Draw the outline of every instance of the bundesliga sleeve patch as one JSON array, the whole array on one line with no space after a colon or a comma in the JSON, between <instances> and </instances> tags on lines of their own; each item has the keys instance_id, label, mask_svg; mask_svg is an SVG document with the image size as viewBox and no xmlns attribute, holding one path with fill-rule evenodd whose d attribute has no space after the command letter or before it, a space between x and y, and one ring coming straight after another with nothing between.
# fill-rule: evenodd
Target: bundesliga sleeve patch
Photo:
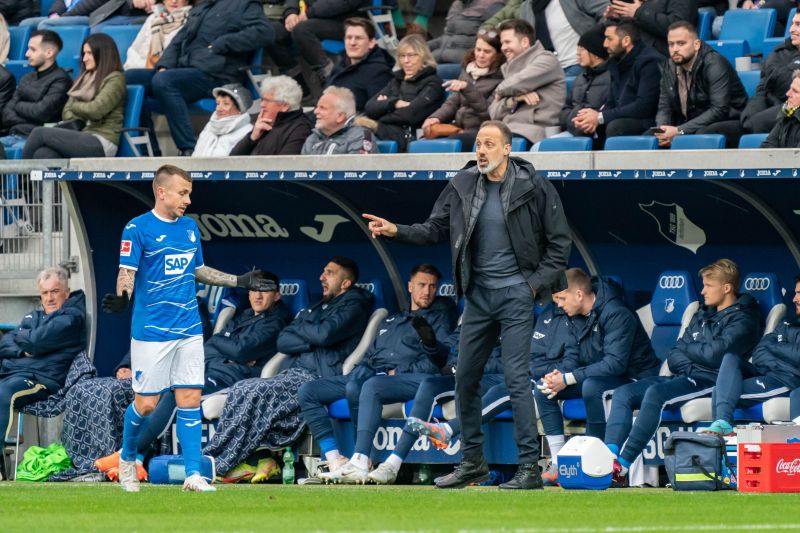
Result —
<instances>
[{"instance_id":1,"label":"bundesliga sleeve patch","mask_svg":"<svg viewBox=\"0 0 800 533\"><path fill-rule=\"evenodd\" d=\"M121 241L120 252L120 256L125 257L129 257L131 253L132 243L132 241L128 240L123 240Z\"/></svg>"}]
</instances>

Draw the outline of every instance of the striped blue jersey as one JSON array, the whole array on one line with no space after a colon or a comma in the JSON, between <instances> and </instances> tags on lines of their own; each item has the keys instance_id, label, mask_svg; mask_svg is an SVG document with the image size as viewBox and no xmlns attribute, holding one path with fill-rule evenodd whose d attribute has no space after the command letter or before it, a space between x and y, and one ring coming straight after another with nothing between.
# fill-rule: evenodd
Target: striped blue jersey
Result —
<instances>
[{"instance_id":1,"label":"striped blue jersey","mask_svg":"<svg viewBox=\"0 0 800 533\"><path fill-rule=\"evenodd\" d=\"M136 271L134 291L134 303L131 334L133 338L142 341L162 341L179 339L202 334L202 325L196 297L195 270L203 266L199 231L194 220L185 216L172 221L161 218L151 211L130 221L124 228L120 249L120 266Z\"/></svg>"}]
</instances>

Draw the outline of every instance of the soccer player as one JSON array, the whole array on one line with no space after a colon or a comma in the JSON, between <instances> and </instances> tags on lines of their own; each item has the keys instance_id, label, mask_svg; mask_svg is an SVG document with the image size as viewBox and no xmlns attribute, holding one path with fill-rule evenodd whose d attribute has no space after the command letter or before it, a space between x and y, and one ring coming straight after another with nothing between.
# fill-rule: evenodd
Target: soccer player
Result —
<instances>
[{"instance_id":1,"label":"soccer player","mask_svg":"<svg viewBox=\"0 0 800 533\"><path fill-rule=\"evenodd\" d=\"M197 224L183 214L191 203L192 181L188 173L172 164L159 167L153 182L155 205L153 210L131 220L123 231L120 252L120 265L115 294L105 294L102 304L105 312L121 312L129 307L131 293L134 301L131 334L132 383L135 396L124 417L123 444L119 464L119 477L122 488L129 492L139 492L136 462L138 438L164 391L174 389L177 406L177 435L183 451L186 477L183 487L185 491L210 492L216 490L200 474L201 426L200 396L204 383L204 360L202 328L195 292L195 282L260 291L276 290L273 281L257 277L255 272L237 276L220 272L204 265Z\"/></svg>"}]
</instances>

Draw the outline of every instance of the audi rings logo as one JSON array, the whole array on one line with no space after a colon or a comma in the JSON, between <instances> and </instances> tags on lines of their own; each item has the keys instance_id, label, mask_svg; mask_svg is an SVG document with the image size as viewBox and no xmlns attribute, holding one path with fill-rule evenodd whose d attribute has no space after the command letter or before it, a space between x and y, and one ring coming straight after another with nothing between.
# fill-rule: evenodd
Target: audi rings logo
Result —
<instances>
[{"instance_id":1,"label":"audi rings logo","mask_svg":"<svg viewBox=\"0 0 800 533\"><path fill-rule=\"evenodd\" d=\"M745 279L745 290L750 291L763 291L767 290L770 286L770 279L765 277L754 277Z\"/></svg>"},{"instance_id":2,"label":"audi rings logo","mask_svg":"<svg viewBox=\"0 0 800 533\"><path fill-rule=\"evenodd\" d=\"M280 294L283 296L294 296L298 294L300 289L299 283L280 283Z\"/></svg>"},{"instance_id":3,"label":"audi rings logo","mask_svg":"<svg viewBox=\"0 0 800 533\"><path fill-rule=\"evenodd\" d=\"M659 287L663 289L678 289L683 288L685 284L685 280L684 276L662 276L659 280Z\"/></svg>"},{"instance_id":4,"label":"audi rings logo","mask_svg":"<svg viewBox=\"0 0 800 533\"><path fill-rule=\"evenodd\" d=\"M365 290L369 291L370 293L374 293L375 291L375 284L371 282L367 283L356 283L356 286Z\"/></svg>"},{"instance_id":5,"label":"audi rings logo","mask_svg":"<svg viewBox=\"0 0 800 533\"><path fill-rule=\"evenodd\" d=\"M439 296L456 297L456 290L454 284L450 283L440 285L438 292Z\"/></svg>"}]
</instances>

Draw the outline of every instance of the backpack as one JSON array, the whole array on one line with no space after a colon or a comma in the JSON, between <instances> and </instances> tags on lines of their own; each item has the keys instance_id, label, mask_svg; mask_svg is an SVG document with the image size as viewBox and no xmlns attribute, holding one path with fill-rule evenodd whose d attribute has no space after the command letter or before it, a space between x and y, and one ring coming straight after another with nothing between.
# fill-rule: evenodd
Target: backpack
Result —
<instances>
[{"instance_id":1,"label":"backpack","mask_svg":"<svg viewBox=\"0 0 800 533\"><path fill-rule=\"evenodd\" d=\"M724 472L732 468L728 461L724 439L718 435L710 433L700 433L681 431L671 433L664 446L664 462L667 474L673 489L677 491L692 490L701 490L712 491L734 488L723 480Z\"/></svg>"}]
</instances>

